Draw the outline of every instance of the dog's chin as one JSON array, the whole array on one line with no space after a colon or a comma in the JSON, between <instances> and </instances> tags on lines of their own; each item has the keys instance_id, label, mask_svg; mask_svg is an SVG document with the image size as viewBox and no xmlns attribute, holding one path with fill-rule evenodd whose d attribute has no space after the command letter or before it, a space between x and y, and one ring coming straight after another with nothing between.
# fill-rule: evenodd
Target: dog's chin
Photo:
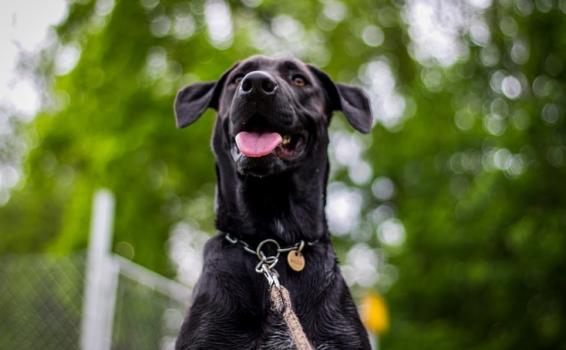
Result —
<instances>
[{"instance_id":1,"label":"dog's chin","mask_svg":"<svg viewBox=\"0 0 566 350\"><path fill-rule=\"evenodd\" d=\"M283 173L289 170L288 166L274 155L270 155L259 158L253 158L242 155L236 160L236 165L238 173L242 175L247 175L255 177L267 177Z\"/></svg>"},{"instance_id":2,"label":"dog's chin","mask_svg":"<svg viewBox=\"0 0 566 350\"><path fill-rule=\"evenodd\" d=\"M292 171L300 166L305 157L306 151L306 145L300 145L295 149L291 150L279 147L269 154L259 157L249 157L241 153L234 142L231 148L231 155L239 174L257 177L266 177L280 174Z\"/></svg>"}]
</instances>

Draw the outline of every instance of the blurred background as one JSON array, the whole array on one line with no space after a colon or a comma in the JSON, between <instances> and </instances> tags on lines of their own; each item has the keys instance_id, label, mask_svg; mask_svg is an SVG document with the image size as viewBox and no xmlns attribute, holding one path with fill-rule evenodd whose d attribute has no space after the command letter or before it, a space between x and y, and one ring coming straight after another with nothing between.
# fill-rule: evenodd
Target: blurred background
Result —
<instances>
[{"instance_id":1,"label":"blurred background","mask_svg":"<svg viewBox=\"0 0 566 350\"><path fill-rule=\"evenodd\" d=\"M84 321L89 236L94 192L107 187L106 197L115 199L113 233L108 255L119 269L105 271L114 277L109 349L169 349L186 309L180 289L191 289L200 273L202 245L213 232L214 161L209 145L214 113L210 111L189 129L176 130L172 109L175 92L185 84L215 79L236 61L252 54L291 54L322 68L337 81L363 86L372 100L375 124L371 137L355 134L338 114L332 121L330 154L332 169L328 190L327 215L342 268L380 349L566 349L566 70L566 0L333 0L299 1L253 0L109 0L43 1L21 0L0 4L0 323L0 349L74 349L80 346Z\"/></svg>"}]
</instances>

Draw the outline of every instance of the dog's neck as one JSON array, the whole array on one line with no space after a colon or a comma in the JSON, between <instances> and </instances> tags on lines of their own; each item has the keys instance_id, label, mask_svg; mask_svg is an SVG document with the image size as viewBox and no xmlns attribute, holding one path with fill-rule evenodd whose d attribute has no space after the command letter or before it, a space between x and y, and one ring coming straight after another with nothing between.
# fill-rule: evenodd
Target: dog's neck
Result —
<instances>
[{"instance_id":1,"label":"dog's neck","mask_svg":"<svg viewBox=\"0 0 566 350\"><path fill-rule=\"evenodd\" d=\"M217 202L216 213L216 225L218 230L229 233L245 240L252 244L268 238L274 238L281 242L290 244L302 240L311 241L328 239L328 232L326 218L324 209L328 171L328 161L325 156L324 162L315 162L318 166L304 167L288 173L262 178L237 174L230 168L223 168L217 163L218 184L216 198Z\"/></svg>"}]
</instances>

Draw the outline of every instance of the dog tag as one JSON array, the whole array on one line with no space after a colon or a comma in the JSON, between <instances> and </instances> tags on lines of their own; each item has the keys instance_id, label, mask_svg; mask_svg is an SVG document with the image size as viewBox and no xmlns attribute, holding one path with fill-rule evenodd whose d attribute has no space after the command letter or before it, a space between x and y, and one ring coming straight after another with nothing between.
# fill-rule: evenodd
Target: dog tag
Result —
<instances>
[{"instance_id":1,"label":"dog tag","mask_svg":"<svg viewBox=\"0 0 566 350\"><path fill-rule=\"evenodd\" d=\"M288 264L294 271L299 272L303 270L305 266L305 259L301 252L298 250L290 250L287 256L287 260Z\"/></svg>"}]
</instances>

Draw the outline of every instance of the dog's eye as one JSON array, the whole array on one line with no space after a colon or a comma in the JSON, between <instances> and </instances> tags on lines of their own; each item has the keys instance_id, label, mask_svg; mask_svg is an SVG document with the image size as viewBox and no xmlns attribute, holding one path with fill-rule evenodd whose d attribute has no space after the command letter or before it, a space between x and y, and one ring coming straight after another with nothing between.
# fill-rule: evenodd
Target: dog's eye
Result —
<instances>
[{"instance_id":1,"label":"dog's eye","mask_svg":"<svg viewBox=\"0 0 566 350\"><path fill-rule=\"evenodd\" d=\"M303 76L299 75L294 75L292 78L292 83L296 86L300 87L304 87L306 84L306 80Z\"/></svg>"},{"instance_id":2,"label":"dog's eye","mask_svg":"<svg viewBox=\"0 0 566 350\"><path fill-rule=\"evenodd\" d=\"M233 84L240 84L244 77L244 75L243 74L240 74L236 75L232 81Z\"/></svg>"}]
</instances>

